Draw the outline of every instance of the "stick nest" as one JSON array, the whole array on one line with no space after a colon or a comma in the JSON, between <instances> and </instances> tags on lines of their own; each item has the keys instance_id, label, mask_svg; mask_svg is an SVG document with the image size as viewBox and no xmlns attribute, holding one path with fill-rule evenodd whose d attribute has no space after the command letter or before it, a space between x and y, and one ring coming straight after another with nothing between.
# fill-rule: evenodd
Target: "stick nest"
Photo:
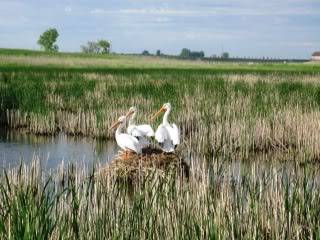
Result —
<instances>
[{"instance_id":1,"label":"stick nest","mask_svg":"<svg viewBox=\"0 0 320 240\"><path fill-rule=\"evenodd\" d=\"M174 153L166 153L159 149L155 148L148 148L143 150L142 154L131 153L127 155L125 152L120 151L110 163L106 168L102 169L103 175L106 174L111 175L115 177L119 180L123 180L133 182L137 180L142 177L155 173L161 176L163 176L169 172L188 178L189 176L189 167L187 163L180 157Z\"/></svg>"}]
</instances>

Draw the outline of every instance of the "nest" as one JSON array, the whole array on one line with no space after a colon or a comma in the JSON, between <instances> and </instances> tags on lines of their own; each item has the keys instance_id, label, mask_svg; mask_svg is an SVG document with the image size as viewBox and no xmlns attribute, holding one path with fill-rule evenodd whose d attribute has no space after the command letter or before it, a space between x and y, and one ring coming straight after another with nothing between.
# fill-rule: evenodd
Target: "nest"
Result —
<instances>
[{"instance_id":1,"label":"nest","mask_svg":"<svg viewBox=\"0 0 320 240\"><path fill-rule=\"evenodd\" d=\"M107 174L116 177L117 180L133 182L144 177L156 174L163 177L169 174L175 174L180 177L189 178L189 167L187 163L175 153L166 153L159 149L155 148L148 148L143 150L142 154L130 153L129 154L121 151L117 155L106 168L102 169L103 175Z\"/></svg>"}]
</instances>

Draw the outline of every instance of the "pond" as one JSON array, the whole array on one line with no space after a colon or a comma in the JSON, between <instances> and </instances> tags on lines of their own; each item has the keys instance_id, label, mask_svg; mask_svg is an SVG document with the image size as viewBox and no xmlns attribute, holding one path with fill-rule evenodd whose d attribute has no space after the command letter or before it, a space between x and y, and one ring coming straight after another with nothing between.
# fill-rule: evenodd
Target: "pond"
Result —
<instances>
[{"instance_id":1,"label":"pond","mask_svg":"<svg viewBox=\"0 0 320 240\"><path fill-rule=\"evenodd\" d=\"M62 162L66 163L70 162L84 164L87 166L91 166L96 163L104 165L111 161L120 150L115 141L98 140L87 137L78 137L68 136L62 133L54 136L39 136L11 130L0 129L0 167L7 168L17 167L22 162L27 164L32 162L35 157L40 159L43 168L50 169L57 168ZM256 157L250 161L243 162L239 160L237 161L223 163L224 174L234 178L238 178L245 172L251 172L253 168L255 173L259 176L263 174L266 169L268 173L272 169L278 172L285 172L289 175L297 166L292 159L284 162L278 161L268 161L276 156L263 156L263 159ZM188 157L184 156L189 165L191 160L195 164L201 164L199 159L192 154ZM308 167L315 168L319 168L318 164L312 164ZM298 166L299 170L298 173L302 175L303 168ZM318 174L315 179L319 184L320 178Z\"/></svg>"},{"instance_id":2,"label":"pond","mask_svg":"<svg viewBox=\"0 0 320 240\"><path fill-rule=\"evenodd\" d=\"M62 133L55 136L37 136L21 132L2 129L0 129L0 166L5 168L18 166L21 161L29 164L35 156L39 157L43 166L47 168L56 168L62 161L67 162L79 162L90 165L96 162L99 162L103 164L111 160L117 153L119 149L114 141L106 141L83 137L76 137L68 136Z\"/></svg>"}]
</instances>

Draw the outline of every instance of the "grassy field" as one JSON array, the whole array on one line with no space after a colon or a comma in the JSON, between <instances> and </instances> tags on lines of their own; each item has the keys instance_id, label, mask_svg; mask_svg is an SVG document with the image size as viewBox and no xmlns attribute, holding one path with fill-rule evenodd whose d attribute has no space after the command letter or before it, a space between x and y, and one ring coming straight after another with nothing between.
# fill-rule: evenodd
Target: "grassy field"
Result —
<instances>
[{"instance_id":1,"label":"grassy field","mask_svg":"<svg viewBox=\"0 0 320 240\"><path fill-rule=\"evenodd\" d=\"M31 167L24 166L3 172L0 179L0 239L210 239L320 239L319 219L320 211L319 173L320 145L320 65L310 63L304 64L225 64L120 55L96 56L69 53L49 54L32 51L1 49L0 54L0 126L27 131L33 134L55 134L61 131L73 135L84 135L96 138L113 139L113 133L108 130L112 122L134 105L138 107L138 122L148 122L149 116L169 100L174 108L169 118L181 128L182 142L178 150L180 156L188 156L191 161L191 177L187 183L169 173L159 176L156 172L140 182L131 189L118 183L110 176L98 176L99 166L87 173L80 165L60 169L48 175L42 172L39 162L35 161ZM250 163L239 176L230 175L231 170L225 162ZM269 168L262 168L261 161L275 163ZM280 169L275 164L280 161L289 163ZM161 119L152 124L157 126Z\"/></svg>"},{"instance_id":2,"label":"grassy field","mask_svg":"<svg viewBox=\"0 0 320 240\"><path fill-rule=\"evenodd\" d=\"M0 55L0 96L1 124L12 128L23 129L36 134L54 134L61 131L74 135L83 135L101 138L113 138L112 133L108 131L108 127L120 114L124 114L130 106L136 105L140 112L138 116L139 120L147 122L150 115L164 103L170 101L174 107L172 118L182 129L184 147L189 147L193 153L209 154L221 152L229 157L245 159L250 158L252 154L269 152L290 151L295 153L306 152L311 155L309 161L319 161L320 157L319 121L320 93L320 65L312 64L257 64L253 65L237 64L211 64L199 62L158 59L154 57L110 56L96 58L79 54L46 54L39 52L19 51L13 52L1 50Z\"/></svg>"}]
</instances>

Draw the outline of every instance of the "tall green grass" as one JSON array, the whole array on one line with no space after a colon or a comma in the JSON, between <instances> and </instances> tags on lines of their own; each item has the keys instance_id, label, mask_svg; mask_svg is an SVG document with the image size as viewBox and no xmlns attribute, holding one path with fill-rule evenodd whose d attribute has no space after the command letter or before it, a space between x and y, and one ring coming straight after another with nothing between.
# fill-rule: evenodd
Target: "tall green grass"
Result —
<instances>
[{"instance_id":1,"label":"tall green grass","mask_svg":"<svg viewBox=\"0 0 320 240\"><path fill-rule=\"evenodd\" d=\"M280 106L287 105L300 106L304 108L318 108L320 104L320 85L313 83L306 83L299 81L299 77L295 77L289 74L276 76L274 81L265 80L269 76L257 75L252 75L259 79L255 82L247 82L243 80L232 82L228 80L229 75L199 73L191 70L183 73L178 72L162 73L161 72L149 73L128 73L124 72L120 74L98 74L94 77L90 77L95 74L72 73L66 72L50 72L46 73L40 72L21 72L3 73L0 75L1 109L19 109L29 111L37 111L40 107L57 110L56 106L49 106L45 99L48 95L52 94L62 98L66 103L70 99L81 102L85 99L85 93L91 93L95 91L101 95L97 96L93 96L93 100L105 102L110 101L115 102L119 99L136 99L140 97L153 102L160 103L166 100L179 103L179 99L184 96L194 93L197 89L207 97L206 101L221 104L227 102L232 96L239 99L250 96L253 102L252 109L257 112L265 106L269 106L273 108L275 104ZM99 105L91 104L91 108L99 108ZM205 101L198 96L194 96L196 100ZM77 104L72 110L77 112ZM232 74L231 76L242 76Z\"/></svg>"},{"instance_id":2,"label":"tall green grass","mask_svg":"<svg viewBox=\"0 0 320 240\"><path fill-rule=\"evenodd\" d=\"M317 164L309 164L320 160L320 108L319 65L288 64L252 65L229 64L213 65L191 62L162 62L158 59L119 57L99 59L59 54L46 55L36 52L11 52L0 50L0 125L18 129L23 129L36 134L54 134L60 131L75 135L86 135L98 138L113 138L114 133L108 131L109 126L118 116L126 113L130 106L135 105L139 110L137 122L149 122L149 116L161 107L163 103L170 101L173 107L170 119L181 128L182 142L177 151L181 157L187 156L191 161L190 180L183 180L170 172L159 175L156 170L133 185L117 181L114 176L103 173L98 165L89 170L80 165L61 166L56 170L43 172L39 158L30 166L23 165L2 171L0 177L0 239L320 239L319 217L320 213L319 169ZM277 160L291 162L283 167L277 167ZM236 169L227 163L239 163ZM153 126L157 126L162 119L157 119ZM269 160L275 164L265 165Z\"/></svg>"},{"instance_id":3,"label":"tall green grass","mask_svg":"<svg viewBox=\"0 0 320 240\"><path fill-rule=\"evenodd\" d=\"M320 141L318 133L319 127L317 123L320 104L320 86L318 82L318 75L306 74L293 74L284 72L280 74L248 74L220 73L198 70L139 70L135 69L128 71L119 69L115 72L86 72L70 70L57 71L53 67L49 72L31 70L23 71L3 72L0 76L0 112L2 125L18 129L22 128L36 134L54 134L61 130L72 135L84 135L100 138L113 138L113 133L107 130L111 123L120 115L124 114L131 105L139 107L138 122L148 122L150 115L166 102L171 102L173 106L171 120L175 121L181 128L185 144L193 147L193 152L206 152L223 151L227 154L240 154L242 158L247 158L250 154L258 152L279 151L310 152L315 162L320 159ZM159 119L154 124L154 128L161 121Z\"/></svg>"},{"instance_id":4,"label":"tall green grass","mask_svg":"<svg viewBox=\"0 0 320 240\"><path fill-rule=\"evenodd\" d=\"M164 177L159 177L156 172L147 176L131 188L116 182L113 177L92 170L87 173L82 166L69 166L47 176L42 172L39 162L35 161L31 167L25 165L2 172L0 180L0 239L244 239L318 239L320 232L319 224L320 202L319 182L316 177L319 173L318 168L294 168L290 171L279 168L262 168L252 165L239 175L230 175L231 168L218 162L211 164L210 171L200 167L193 167L190 179L182 181L168 172Z\"/></svg>"},{"instance_id":5,"label":"tall green grass","mask_svg":"<svg viewBox=\"0 0 320 240\"><path fill-rule=\"evenodd\" d=\"M258 64L254 65L236 64L207 64L189 61L175 61L152 58L144 58L121 56L115 56L111 59L79 58L75 60L72 56L55 54L43 58L31 55L38 52L26 53L28 58L3 50L0 56L0 125L17 129L23 129L36 134L54 134L60 131L73 135L84 135L99 138L114 138L113 133L107 130L111 123L120 115L124 114L131 105L139 107L138 122L149 122L149 116L165 102L171 102L174 108L170 117L181 127L183 142L188 146L192 146L192 153L206 152L210 155L216 151L246 159L258 152L291 152L295 153L306 152L312 156L313 162L320 159L320 144L318 119L320 103L320 65L306 64ZM160 120L152 124L156 127Z\"/></svg>"}]
</instances>

